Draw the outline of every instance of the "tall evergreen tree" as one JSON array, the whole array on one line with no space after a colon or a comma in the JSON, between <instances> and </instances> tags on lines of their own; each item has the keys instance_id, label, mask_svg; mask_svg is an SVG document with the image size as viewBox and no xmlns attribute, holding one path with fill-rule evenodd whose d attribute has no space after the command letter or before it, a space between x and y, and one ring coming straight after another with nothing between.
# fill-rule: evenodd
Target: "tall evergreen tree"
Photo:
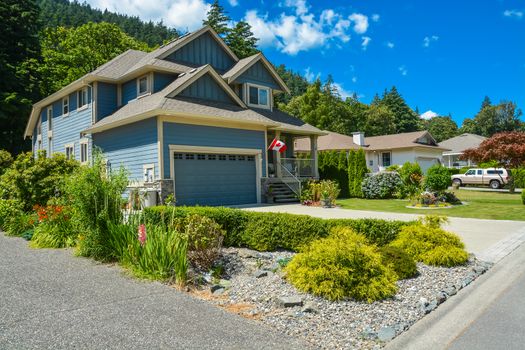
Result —
<instances>
[{"instance_id":1,"label":"tall evergreen tree","mask_svg":"<svg viewBox=\"0 0 525 350\"><path fill-rule=\"evenodd\" d=\"M203 25L208 25L213 28L218 35L224 37L231 31L228 27L228 23L232 19L225 13L227 13L221 5L220 5L218 0L215 0L212 4L210 9L207 13L207 18L203 21Z\"/></svg>"},{"instance_id":2,"label":"tall evergreen tree","mask_svg":"<svg viewBox=\"0 0 525 350\"><path fill-rule=\"evenodd\" d=\"M437 116L428 120L424 120L422 124L425 130L429 131L436 141L439 142L443 141L458 135L458 126L450 116Z\"/></svg>"},{"instance_id":3,"label":"tall evergreen tree","mask_svg":"<svg viewBox=\"0 0 525 350\"><path fill-rule=\"evenodd\" d=\"M274 100L276 104L285 104L289 103L292 98L301 95L305 93L309 84L307 80L300 74L291 70L292 69L287 69L285 65L281 63L281 65L275 67L276 71L283 80L290 90L290 94L281 93L275 96Z\"/></svg>"},{"instance_id":4,"label":"tall evergreen tree","mask_svg":"<svg viewBox=\"0 0 525 350\"><path fill-rule=\"evenodd\" d=\"M394 85L389 92L385 90L385 92L380 103L386 106L394 113L396 126L396 132L399 133L417 131L419 128L419 116L411 109L397 90L397 89Z\"/></svg>"},{"instance_id":5,"label":"tall evergreen tree","mask_svg":"<svg viewBox=\"0 0 525 350\"><path fill-rule=\"evenodd\" d=\"M363 128L363 130L367 136L375 136L392 134L396 133L396 122L394 113L385 105L380 105L373 104L365 111L365 122Z\"/></svg>"},{"instance_id":6,"label":"tall evergreen tree","mask_svg":"<svg viewBox=\"0 0 525 350\"><path fill-rule=\"evenodd\" d=\"M38 99L37 78L35 68L40 49L37 34L39 30L38 7L33 0L1 0L0 5L0 61L0 149L3 148L13 153L17 153L29 147L28 142L23 142L23 132L31 107L32 100Z\"/></svg>"},{"instance_id":7,"label":"tall evergreen tree","mask_svg":"<svg viewBox=\"0 0 525 350\"><path fill-rule=\"evenodd\" d=\"M254 37L250 24L244 21L238 21L235 27L228 32L225 38L225 41L232 51L241 59L255 54L258 52L257 47L257 43L258 39Z\"/></svg>"}]
</instances>

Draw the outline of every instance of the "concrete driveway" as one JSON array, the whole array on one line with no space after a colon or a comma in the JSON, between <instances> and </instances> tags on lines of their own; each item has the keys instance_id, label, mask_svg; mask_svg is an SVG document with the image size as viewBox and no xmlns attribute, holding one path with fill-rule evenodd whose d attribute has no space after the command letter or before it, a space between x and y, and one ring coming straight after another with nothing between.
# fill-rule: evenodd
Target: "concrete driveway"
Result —
<instances>
[{"instance_id":1,"label":"concrete driveway","mask_svg":"<svg viewBox=\"0 0 525 350\"><path fill-rule=\"evenodd\" d=\"M27 242L19 238L9 238L0 233L0 349L211 349L304 349L308 346L253 321L231 314L160 283L143 282L125 276L118 267L95 263L87 259L73 257L71 250L32 250L27 247Z\"/></svg>"},{"instance_id":2,"label":"concrete driveway","mask_svg":"<svg viewBox=\"0 0 525 350\"><path fill-rule=\"evenodd\" d=\"M464 242L468 251L473 253L482 259L488 261L497 262L525 241L525 222L521 221L495 220L486 220L465 218L449 217L450 222L444 228L459 235ZM419 217L428 213L416 214L393 213L387 212L364 211L336 208L332 208L328 209L324 208L303 206L299 204L290 204L286 205L267 205L244 208L246 210L266 212L278 212L307 215L326 219L335 218L373 218L389 220L401 220L408 221L415 220Z\"/></svg>"}]
</instances>

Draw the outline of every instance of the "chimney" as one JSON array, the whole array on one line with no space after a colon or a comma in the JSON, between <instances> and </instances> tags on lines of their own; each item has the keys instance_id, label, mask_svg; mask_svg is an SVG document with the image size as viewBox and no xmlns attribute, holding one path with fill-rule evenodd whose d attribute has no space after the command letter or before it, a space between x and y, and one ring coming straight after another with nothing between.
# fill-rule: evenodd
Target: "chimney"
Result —
<instances>
[{"instance_id":1,"label":"chimney","mask_svg":"<svg viewBox=\"0 0 525 350\"><path fill-rule=\"evenodd\" d=\"M365 145L365 141L364 139L365 137L364 132L358 131L360 132L354 132L352 133L353 141L356 145L360 146L364 146Z\"/></svg>"}]
</instances>

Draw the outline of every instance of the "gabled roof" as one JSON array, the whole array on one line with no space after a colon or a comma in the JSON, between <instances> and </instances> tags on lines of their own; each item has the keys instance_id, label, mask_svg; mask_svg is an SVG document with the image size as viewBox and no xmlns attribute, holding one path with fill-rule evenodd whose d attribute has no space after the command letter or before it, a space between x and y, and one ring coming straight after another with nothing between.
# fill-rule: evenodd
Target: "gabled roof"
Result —
<instances>
[{"instance_id":1,"label":"gabled roof","mask_svg":"<svg viewBox=\"0 0 525 350\"><path fill-rule=\"evenodd\" d=\"M291 93L288 87L276 71L272 64L269 62L261 52L256 54L242 59L237 62L230 70L223 74L223 78L230 84L231 83L257 62L261 62L266 68L272 76L277 82L284 92Z\"/></svg>"},{"instance_id":2,"label":"gabled roof","mask_svg":"<svg viewBox=\"0 0 525 350\"><path fill-rule=\"evenodd\" d=\"M446 148L450 150L443 154L456 154L463 153L464 150L471 148L476 148L487 138L480 135L465 133L460 135L441 142L439 145Z\"/></svg>"},{"instance_id":3,"label":"gabled roof","mask_svg":"<svg viewBox=\"0 0 525 350\"><path fill-rule=\"evenodd\" d=\"M416 132L404 133L371 137L364 137L365 146L362 147L367 150L383 150L419 147L432 149L447 150L436 144L432 136L428 131L418 131ZM331 132L327 132L328 134L318 138L318 151L359 149L361 147L354 143L352 136ZM297 139L295 151L310 151L310 141L306 139ZM430 137L432 142L433 140L435 145L422 144L417 141L426 136Z\"/></svg>"}]
</instances>

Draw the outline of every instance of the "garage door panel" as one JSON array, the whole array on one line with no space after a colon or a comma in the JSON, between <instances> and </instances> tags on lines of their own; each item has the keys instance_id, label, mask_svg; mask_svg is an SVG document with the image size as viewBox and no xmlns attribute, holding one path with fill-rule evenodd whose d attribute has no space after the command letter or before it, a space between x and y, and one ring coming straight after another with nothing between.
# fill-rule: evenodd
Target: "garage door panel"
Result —
<instances>
[{"instance_id":1,"label":"garage door panel","mask_svg":"<svg viewBox=\"0 0 525 350\"><path fill-rule=\"evenodd\" d=\"M256 202L256 169L254 156L232 155L198 154L175 153L174 157L176 201L180 205L216 205L247 204Z\"/></svg>"}]
</instances>

